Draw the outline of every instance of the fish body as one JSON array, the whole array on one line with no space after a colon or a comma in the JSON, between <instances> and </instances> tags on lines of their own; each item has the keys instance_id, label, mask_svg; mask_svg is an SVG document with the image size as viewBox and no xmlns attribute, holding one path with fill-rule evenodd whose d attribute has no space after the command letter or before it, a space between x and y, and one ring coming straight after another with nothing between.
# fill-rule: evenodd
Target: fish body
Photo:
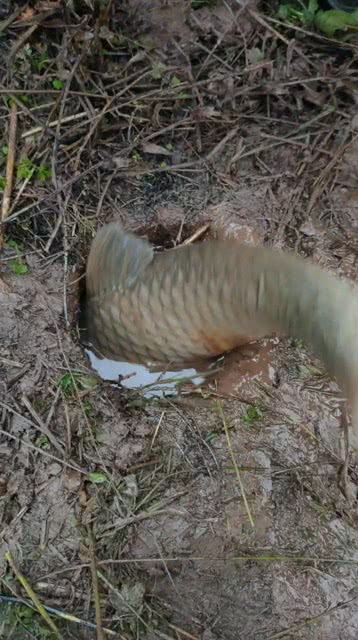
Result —
<instances>
[{"instance_id":1,"label":"fish body","mask_svg":"<svg viewBox=\"0 0 358 640\"><path fill-rule=\"evenodd\" d=\"M336 277L310 261L294 255L267 248L244 246L230 240L210 241L180 247L159 253L145 240L124 231L115 223L101 228L94 239L87 262L86 285L87 296L86 311L88 337L100 356L134 362L174 363L213 356L256 339L273 334L295 337L303 341L323 361L331 375L336 376L349 397L358 421L357 397L358 392L358 287L352 283Z\"/></svg>"}]
</instances>

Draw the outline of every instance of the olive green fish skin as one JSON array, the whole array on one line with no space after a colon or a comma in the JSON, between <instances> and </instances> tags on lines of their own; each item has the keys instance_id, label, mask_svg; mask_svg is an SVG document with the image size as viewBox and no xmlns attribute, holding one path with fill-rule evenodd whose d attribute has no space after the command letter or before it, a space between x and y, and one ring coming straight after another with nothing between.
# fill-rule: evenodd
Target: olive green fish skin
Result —
<instances>
[{"instance_id":1,"label":"olive green fish skin","mask_svg":"<svg viewBox=\"0 0 358 640\"><path fill-rule=\"evenodd\" d=\"M245 342L275 333L295 337L305 342L323 361L332 375L336 375L355 404L358 377L358 288L346 280L339 280L320 267L294 255L281 253L267 248L243 246L234 241L210 241L182 247L157 254L149 243L136 236L124 232L118 224L111 224L101 228L93 242L88 260L86 279L87 301L86 313L89 338L101 357L136 362L181 362L217 354Z\"/></svg>"}]
</instances>

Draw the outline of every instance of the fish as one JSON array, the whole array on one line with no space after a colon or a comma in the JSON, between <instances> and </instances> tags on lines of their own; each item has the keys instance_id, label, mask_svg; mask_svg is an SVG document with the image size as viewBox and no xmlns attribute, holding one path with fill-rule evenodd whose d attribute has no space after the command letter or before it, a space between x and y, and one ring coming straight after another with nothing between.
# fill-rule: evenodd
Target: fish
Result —
<instances>
[{"instance_id":1,"label":"fish","mask_svg":"<svg viewBox=\"0 0 358 640\"><path fill-rule=\"evenodd\" d=\"M347 279L340 278L308 259L272 248L241 245L235 240L209 240L158 252L146 239L125 231L118 223L109 223L100 228L91 245L86 267L86 303L85 308L87 339L100 357L139 363L177 363L212 357L261 338L275 335L295 338L303 342L323 363L330 375L337 379L348 400L352 415L351 445L358 450L358 286Z\"/></svg>"}]
</instances>

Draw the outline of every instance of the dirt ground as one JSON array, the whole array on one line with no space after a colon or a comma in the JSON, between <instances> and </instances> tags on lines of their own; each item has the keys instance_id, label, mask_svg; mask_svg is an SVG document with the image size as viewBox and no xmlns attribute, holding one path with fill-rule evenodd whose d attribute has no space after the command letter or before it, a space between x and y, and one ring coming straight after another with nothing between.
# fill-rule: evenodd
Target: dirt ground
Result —
<instances>
[{"instance_id":1,"label":"dirt ground","mask_svg":"<svg viewBox=\"0 0 358 640\"><path fill-rule=\"evenodd\" d=\"M343 461L342 400L339 389L303 345L290 339L263 341L253 351L224 357L223 370L196 390L185 384L179 394L153 397L98 378L78 340L79 291L89 245L97 227L114 218L165 249L182 242L198 230L212 234L295 251L357 281L358 229L358 38L329 40L306 26L294 28L277 19L276 9L254 1L130 0L110 3L43 1L1 4L0 13L1 177L11 150L11 113L17 124L15 173L0 269L0 638L18 640L43 639L244 640L355 640L358 636L358 512L341 494L337 475ZM34 591L42 605L55 609L49 622L35 610ZM350 468L351 490L356 494L357 472Z\"/></svg>"}]
</instances>

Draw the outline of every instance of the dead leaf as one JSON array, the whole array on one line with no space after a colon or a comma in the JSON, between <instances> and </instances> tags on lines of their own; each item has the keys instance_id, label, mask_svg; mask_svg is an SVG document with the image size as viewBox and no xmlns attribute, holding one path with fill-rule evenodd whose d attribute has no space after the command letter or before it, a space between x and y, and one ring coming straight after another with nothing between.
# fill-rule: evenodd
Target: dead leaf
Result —
<instances>
[{"instance_id":1,"label":"dead leaf","mask_svg":"<svg viewBox=\"0 0 358 640\"><path fill-rule=\"evenodd\" d=\"M0 275L0 293L11 293L12 291L11 287L6 283Z\"/></svg>"},{"instance_id":2,"label":"dead leaf","mask_svg":"<svg viewBox=\"0 0 358 640\"><path fill-rule=\"evenodd\" d=\"M322 106L326 103L327 99L327 95L325 92L321 92L314 90L312 87L306 86L305 87L304 99L308 102L317 106Z\"/></svg>"},{"instance_id":3,"label":"dead leaf","mask_svg":"<svg viewBox=\"0 0 358 640\"><path fill-rule=\"evenodd\" d=\"M165 147L151 143L143 143L142 145L142 149L144 153L152 154L154 155L158 155L171 156L172 152L165 148Z\"/></svg>"},{"instance_id":4,"label":"dead leaf","mask_svg":"<svg viewBox=\"0 0 358 640\"><path fill-rule=\"evenodd\" d=\"M34 15L34 9L31 7L26 7L24 11L20 13L18 20L21 21L26 20L30 20Z\"/></svg>"},{"instance_id":5,"label":"dead leaf","mask_svg":"<svg viewBox=\"0 0 358 640\"><path fill-rule=\"evenodd\" d=\"M64 486L66 490L72 493L77 493L80 488L82 481L82 477L81 473L77 471L72 469L68 469L64 477Z\"/></svg>"},{"instance_id":6,"label":"dead leaf","mask_svg":"<svg viewBox=\"0 0 358 640\"><path fill-rule=\"evenodd\" d=\"M37 12L41 12L54 11L62 6L60 0L40 0L35 6L35 11Z\"/></svg>"},{"instance_id":7,"label":"dead leaf","mask_svg":"<svg viewBox=\"0 0 358 640\"><path fill-rule=\"evenodd\" d=\"M114 156L113 158L113 162L116 167L116 168L121 169L128 168L129 166L129 160L120 156Z\"/></svg>"}]
</instances>

